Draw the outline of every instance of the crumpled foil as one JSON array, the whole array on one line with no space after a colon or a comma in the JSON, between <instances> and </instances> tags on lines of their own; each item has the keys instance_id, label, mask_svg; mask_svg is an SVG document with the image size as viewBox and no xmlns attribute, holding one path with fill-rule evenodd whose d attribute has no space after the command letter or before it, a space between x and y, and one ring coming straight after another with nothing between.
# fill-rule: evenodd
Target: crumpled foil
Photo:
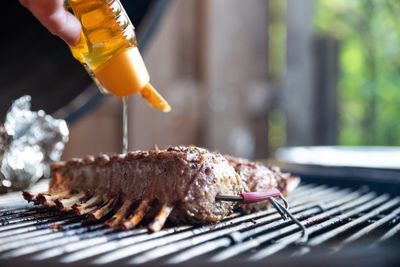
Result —
<instances>
[{"instance_id":1,"label":"crumpled foil","mask_svg":"<svg viewBox=\"0 0 400 267\"><path fill-rule=\"evenodd\" d=\"M64 120L56 119L47 114L42 110L35 112L30 110L31 106L31 96L24 96L14 101L6 116L4 124L5 131L11 139L9 144L5 146L5 150L2 162L0 156L0 185L1 191L18 190L26 189L42 177L48 177L50 173L49 163L60 160L65 145L68 140L69 132L66 122Z\"/></svg>"},{"instance_id":2,"label":"crumpled foil","mask_svg":"<svg viewBox=\"0 0 400 267\"><path fill-rule=\"evenodd\" d=\"M4 154L11 141L11 140L10 136L9 136L4 128L0 122L0 167L3 157Z\"/></svg>"}]
</instances>

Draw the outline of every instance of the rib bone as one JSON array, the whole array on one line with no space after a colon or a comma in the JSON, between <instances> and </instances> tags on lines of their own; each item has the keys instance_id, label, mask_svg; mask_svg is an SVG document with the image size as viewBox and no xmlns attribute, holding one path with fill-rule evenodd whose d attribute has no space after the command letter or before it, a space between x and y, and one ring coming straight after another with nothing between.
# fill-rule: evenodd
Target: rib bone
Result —
<instances>
[{"instance_id":1,"label":"rib bone","mask_svg":"<svg viewBox=\"0 0 400 267\"><path fill-rule=\"evenodd\" d=\"M23 196L28 202L32 202L36 205L40 204L39 203L37 200L37 196L39 195L35 194L31 194L31 193L27 191L23 191Z\"/></svg>"},{"instance_id":2,"label":"rib bone","mask_svg":"<svg viewBox=\"0 0 400 267\"><path fill-rule=\"evenodd\" d=\"M122 227L125 229L129 229L133 228L138 224L139 224L144 217L145 215L148 211L150 207L149 205L149 201L144 199L136 209L134 213L126 220L122 223Z\"/></svg>"},{"instance_id":3,"label":"rib bone","mask_svg":"<svg viewBox=\"0 0 400 267\"><path fill-rule=\"evenodd\" d=\"M120 222L124 219L132 204L132 201L130 200L126 200L128 201L125 201L121 208L116 212L112 218L105 223L107 226L111 227L115 227L120 224Z\"/></svg>"},{"instance_id":4,"label":"rib bone","mask_svg":"<svg viewBox=\"0 0 400 267\"><path fill-rule=\"evenodd\" d=\"M67 198L65 197L69 196L69 192L68 191L64 191L57 194L53 195L52 195L48 193L41 193L37 194L36 199L40 204L45 205L52 207L52 206L56 206L55 200L60 199Z\"/></svg>"},{"instance_id":5,"label":"rib bone","mask_svg":"<svg viewBox=\"0 0 400 267\"><path fill-rule=\"evenodd\" d=\"M168 204L164 204L156 216L154 220L148 227L151 231L156 232L160 231L164 225L166 221L173 209L173 206Z\"/></svg>"},{"instance_id":6,"label":"rib bone","mask_svg":"<svg viewBox=\"0 0 400 267\"><path fill-rule=\"evenodd\" d=\"M56 199L55 202L58 207L63 211L67 211L71 210L73 205L78 203L85 197L85 193L81 192L81 193L76 194L64 199Z\"/></svg>"},{"instance_id":7,"label":"rib bone","mask_svg":"<svg viewBox=\"0 0 400 267\"><path fill-rule=\"evenodd\" d=\"M100 219L109 213L113 208L116 201L113 199L111 199L107 201L105 205L96 210L89 213L90 218L96 220Z\"/></svg>"},{"instance_id":8,"label":"rib bone","mask_svg":"<svg viewBox=\"0 0 400 267\"><path fill-rule=\"evenodd\" d=\"M87 214L97 209L98 207L96 206L102 202L102 198L98 196L93 196L87 201L83 203L79 204L78 203L72 206L72 208L77 215L82 215Z\"/></svg>"}]
</instances>

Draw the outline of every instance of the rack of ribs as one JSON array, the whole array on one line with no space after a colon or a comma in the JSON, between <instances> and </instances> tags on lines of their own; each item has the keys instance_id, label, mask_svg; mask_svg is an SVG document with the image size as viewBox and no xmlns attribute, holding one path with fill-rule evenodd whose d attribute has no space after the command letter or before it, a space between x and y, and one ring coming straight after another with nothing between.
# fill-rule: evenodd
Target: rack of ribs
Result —
<instances>
[{"instance_id":1,"label":"rack of ribs","mask_svg":"<svg viewBox=\"0 0 400 267\"><path fill-rule=\"evenodd\" d=\"M258 191L276 187L285 195L295 188L299 182L299 178L289 174L281 173L277 167L269 168L261 164L230 156L226 156L193 146L180 146L168 148L164 150L157 149L146 151L139 151L129 152L124 155L107 155L103 154L96 157L90 156L80 159L75 159L65 162L56 162L51 165L51 179L48 192L33 195L28 192L23 192L24 199L35 203L50 206L55 206L64 211L73 211L77 214L84 214L93 219L101 219L109 214L105 224L111 227L121 227L129 230L148 218L152 221L147 226L152 231L159 231L164 225L167 219L174 224L188 223L192 224L215 223L230 215L236 207L247 213L268 208L268 201L245 205L227 201L222 201L215 199L218 194L238 195L242 192Z\"/></svg>"}]
</instances>

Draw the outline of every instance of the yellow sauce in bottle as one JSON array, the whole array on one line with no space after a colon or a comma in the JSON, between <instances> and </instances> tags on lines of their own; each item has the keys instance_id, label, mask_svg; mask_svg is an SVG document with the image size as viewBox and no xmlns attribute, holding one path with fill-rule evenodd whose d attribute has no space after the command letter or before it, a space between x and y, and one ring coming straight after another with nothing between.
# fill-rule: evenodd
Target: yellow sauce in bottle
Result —
<instances>
[{"instance_id":1,"label":"yellow sauce in bottle","mask_svg":"<svg viewBox=\"0 0 400 267\"><path fill-rule=\"evenodd\" d=\"M73 56L81 62L99 86L100 90L108 92L120 97L125 97L137 92L141 94L151 106L166 112L170 111L170 107L166 101L152 86L149 82L150 78L142 58L138 50L134 28L119 0L69 0L68 8L72 11L82 24L82 33L78 44L70 48Z\"/></svg>"}]
</instances>

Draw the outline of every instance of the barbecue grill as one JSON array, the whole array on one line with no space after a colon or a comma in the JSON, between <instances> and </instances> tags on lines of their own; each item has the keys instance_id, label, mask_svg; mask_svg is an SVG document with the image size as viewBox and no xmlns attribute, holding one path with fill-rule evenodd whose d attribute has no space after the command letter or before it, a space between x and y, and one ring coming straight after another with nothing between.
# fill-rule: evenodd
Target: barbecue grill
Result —
<instances>
[{"instance_id":1,"label":"barbecue grill","mask_svg":"<svg viewBox=\"0 0 400 267\"><path fill-rule=\"evenodd\" d=\"M27 204L22 198L19 192L0 197L0 265L59 266L84 266L88 265L105 266L128 265L151 266L204 266L241 266L245 264L249 266L326 266L348 265L363 266L390 266L400 262L398 251L400 244L400 173L394 170L387 172L383 170L360 168L337 168L322 167L294 168L291 164L292 171L302 175L302 184L288 197L293 215L306 226L310 240L306 243L299 242L301 235L299 227L290 220L284 220L274 209L246 215L236 213L220 223L200 226L169 226L160 232L149 234L145 228L124 231L105 227L101 222L91 222L73 214L60 212L55 209ZM41 181L32 191L45 191L48 181ZM384 175L385 179L377 179L377 174ZM392 174L394 179L386 179ZM360 183L362 177L366 182Z\"/></svg>"}]
</instances>

